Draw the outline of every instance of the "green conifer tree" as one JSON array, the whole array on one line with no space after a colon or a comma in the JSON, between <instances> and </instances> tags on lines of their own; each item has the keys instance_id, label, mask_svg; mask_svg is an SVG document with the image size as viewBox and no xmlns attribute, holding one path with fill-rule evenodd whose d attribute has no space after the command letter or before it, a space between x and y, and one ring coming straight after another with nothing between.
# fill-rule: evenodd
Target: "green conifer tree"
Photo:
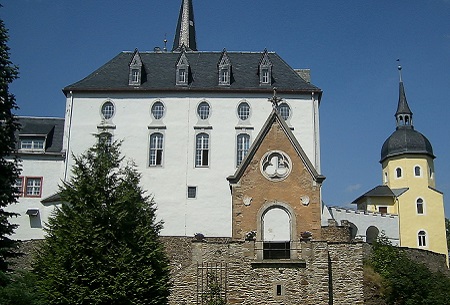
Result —
<instances>
[{"instance_id":1,"label":"green conifer tree","mask_svg":"<svg viewBox=\"0 0 450 305\"><path fill-rule=\"evenodd\" d=\"M8 271L8 259L18 255L15 250L18 246L18 242L10 238L17 226L10 223L10 218L19 214L8 212L4 209L9 205L17 202L17 197L18 193L15 184L19 174L18 160L12 157L16 147L15 133L19 126L12 112L17 108L14 95L9 92L9 84L18 77L18 68L11 63L9 55L9 47L7 46L8 36L7 30L4 25L3 20L0 19L0 272ZM0 281L0 285L5 284Z\"/></svg>"},{"instance_id":2,"label":"green conifer tree","mask_svg":"<svg viewBox=\"0 0 450 305\"><path fill-rule=\"evenodd\" d=\"M76 157L73 169L73 178L62 186L60 192L63 203L49 220L46 238L36 258L35 270L46 304L84 304L88 305L166 304L170 286L168 261L158 235L163 223L155 221L155 209L153 200L145 195L139 184L141 178L132 162L125 163L120 155L120 145L116 143L109 145L99 137L99 142L80 157Z\"/></svg>"}]
</instances>

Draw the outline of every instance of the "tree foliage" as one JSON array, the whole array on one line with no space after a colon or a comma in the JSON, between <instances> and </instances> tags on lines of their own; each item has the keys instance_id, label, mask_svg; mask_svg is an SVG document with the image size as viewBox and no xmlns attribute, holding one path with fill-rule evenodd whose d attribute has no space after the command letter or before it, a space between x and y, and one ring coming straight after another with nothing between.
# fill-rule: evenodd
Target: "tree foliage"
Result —
<instances>
[{"instance_id":1,"label":"tree foliage","mask_svg":"<svg viewBox=\"0 0 450 305\"><path fill-rule=\"evenodd\" d=\"M224 305L227 303L222 295L223 288L217 276L217 275L212 272L208 272L207 277L208 280L206 290L202 297L203 300L203 304L210 305Z\"/></svg>"},{"instance_id":2,"label":"tree foliage","mask_svg":"<svg viewBox=\"0 0 450 305\"><path fill-rule=\"evenodd\" d=\"M373 246L373 250L369 264L378 273L383 277L382 283L384 294L386 298L387 304L410 305L420 305L424 304L435 305L445 305L449 304L450 296L450 279L442 273L435 273L431 271L423 264L411 260L407 256L400 248L395 247L388 243L386 239L380 238Z\"/></svg>"},{"instance_id":3,"label":"tree foliage","mask_svg":"<svg viewBox=\"0 0 450 305\"><path fill-rule=\"evenodd\" d=\"M17 248L17 241L10 238L17 226L10 223L10 218L18 215L4 210L9 205L17 202L17 190L14 185L19 174L18 161L14 158L11 159L16 146L15 133L19 126L12 112L17 109L14 95L9 92L9 84L18 77L18 68L11 63L9 55L8 38L8 33L2 20L0 18L0 271L4 271L8 270L8 259L18 255L14 250ZM0 282L0 286L5 283Z\"/></svg>"},{"instance_id":4,"label":"tree foliage","mask_svg":"<svg viewBox=\"0 0 450 305\"><path fill-rule=\"evenodd\" d=\"M158 235L163 223L155 221L155 209L153 200L146 196L139 185L140 176L137 172L134 164L130 162L126 164L120 156L120 145L116 143L109 145L100 138L98 143L84 154L75 158L75 164L73 168L73 178L62 186L60 192L63 204L48 221L47 235L36 259L35 269L46 304L87 304L91 305L162 304L166 304L170 286L168 261Z\"/></svg>"},{"instance_id":5,"label":"tree foliage","mask_svg":"<svg viewBox=\"0 0 450 305\"><path fill-rule=\"evenodd\" d=\"M23 270L21 271L17 271L13 273L6 273L0 272L0 276L7 285L0 287L0 305L42 305L46 304L42 302L37 290L35 286L36 282L36 277L32 272Z\"/></svg>"}]
</instances>

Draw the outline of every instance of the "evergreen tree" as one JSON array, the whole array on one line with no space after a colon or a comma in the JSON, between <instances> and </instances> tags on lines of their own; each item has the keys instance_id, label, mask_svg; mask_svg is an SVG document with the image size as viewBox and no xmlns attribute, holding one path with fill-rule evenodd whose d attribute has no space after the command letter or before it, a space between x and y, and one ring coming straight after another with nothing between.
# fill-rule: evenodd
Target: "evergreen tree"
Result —
<instances>
[{"instance_id":1,"label":"evergreen tree","mask_svg":"<svg viewBox=\"0 0 450 305\"><path fill-rule=\"evenodd\" d=\"M0 19L0 272L5 272L8 268L8 259L18 255L14 250L18 247L18 242L10 238L17 226L10 223L10 218L19 214L11 213L4 210L9 205L17 202L17 191L15 184L19 174L18 162L16 158L11 159L16 147L15 132L19 126L12 112L17 108L14 95L9 92L9 84L18 77L18 68L11 63L9 55L9 47L7 46L8 36L7 30L4 25L3 20ZM0 280L0 286L4 284Z\"/></svg>"},{"instance_id":2,"label":"evergreen tree","mask_svg":"<svg viewBox=\"0 0 450 305\"><path fill-rule=\"evenodd\" d=\"M163 223L155 221L155 209L153 200L145 195L139 184L140 178L133 163L129 162L125 164L120 154L120 145L116 143L108 145L104 139L99 138L99 142L80 157L76 157L73 169L73 178L61 187L60 192L63 203L49 219L46 238L36 258L35 270L46 304L126 305L153 304L166 304L170 286L168 261L158 235Z\"/></svg>"}]
</instances>

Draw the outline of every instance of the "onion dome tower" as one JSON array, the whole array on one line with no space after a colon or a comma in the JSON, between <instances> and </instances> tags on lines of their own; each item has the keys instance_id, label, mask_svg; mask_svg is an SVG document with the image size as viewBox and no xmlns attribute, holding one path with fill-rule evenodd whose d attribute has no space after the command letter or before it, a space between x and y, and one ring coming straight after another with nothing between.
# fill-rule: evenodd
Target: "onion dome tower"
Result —
<instances>
[{"instance_id":1,"label":"onion dome tower","mask_svg":"<svg viewBox=\"0 0 450 305\"><path fill-rule=\"evenodd\" d=\"M382 146L380 162L382 166L384 187L388 187L394 195L393 205L391 211L399 216L399 228L400 246L404 247L425 249L448 256L446 237L443 194L435 188L434 161L435 157L431 143L424 135L414 129L413 120L413 114L407 102L401 71L401 66L398 67L400 77L398 106L395 114L396 122L396 129L387 139Z\"/></svg>"}]
</instances>

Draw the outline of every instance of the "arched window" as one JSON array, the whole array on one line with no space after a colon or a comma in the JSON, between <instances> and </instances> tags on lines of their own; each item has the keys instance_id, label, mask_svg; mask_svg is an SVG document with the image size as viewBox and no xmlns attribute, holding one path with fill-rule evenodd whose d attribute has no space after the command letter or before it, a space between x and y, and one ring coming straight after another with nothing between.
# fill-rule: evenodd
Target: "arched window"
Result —
<instances>
[{"instance_id":1,"label":"arched window","mask_svg":"<svg viewBox=\"0 0 450 305\"><path fill-rule=\"evenodd\" d=\"M197 108L197 113L201 120L205 120L209 118L210 114L210 105L205 101L204 101L200 103Z\"/></svg>"},{"instance_id":2,"label":"arched window","mask_svg":"<svg viewBox=\"0 0 450 305\"><path fill-rule=\"evenodd\" d=\"M263 216L262 223L263 221L263 259L286 259L290 258L291 223L290 216L287 211L281 208L276 207L268 210Z\"/></svg>"},{"instance_id":3,"label":"arched window","mask_svg":"<svg viewBox=\"0 0 450 305\"><path fill-rule=\"evenodd\" d=\"M414 174L416 177L420 177L421 175L421 170L420 166L415 166L414 169Z\"/></svg>"},{"instance_id":4,"label":"arched window","mask_svg":"<svg viewBox=\"0 0 450 305\"><path fill-rule=\"evenodd\" d=\"M111 133L107 132L102 132L99 136L99 141L104 141L108 146L112 145L113 139L113 137Z\"/></svg>"},{"instance_id":5,"label":"arched window","mask_svg":"<svg viewBox=\"0 0 450 305\"><path fill-rule=\"evenodd\" d=\"M247 120L249 118L250 114L250 107L248 103L246 102L241 102L238 107L237 111L239 119L243 121Z\"/></svg>"},{"instance_id":6,"label":"arched window","mask_svg":"<svg viewBox=\"0 0 450 305\"><path fill-rule=\"evenodd\" d=\"M239 134L237 137L237 143L236 148L237 146L236 165L238 166L240 165L248 151L250 144L250 136L247 134Z\"/></svg>"},{"instance_id":7,"label":"arched window","mask_svg":"<svg viewBox=\"0 0 450 305\"><path fill-rule=\"evenodd\" d=\"M427 245L427 239L426 232L423 230L422 230L418 232L418 246L421 247L426 247Z\"/></svg>"},{"instance_id":8,"label":"arched window","mask_svg":"<svg viewBox=\"0 0 450 305\"><path fill-rule=\"evenodd\" d=\"M370 226L366 231L366 242L370 244L371 244L376 241L379 234L379 230L378 228L374 226Z\"/></svg>"},{"instance_id":9,"label":"arched window","mask_svg":"<svg viewBox=\"0 0 450 305\"><path fill-rule=\"evenodd\" d=\"M159 133L152 133L150 137L150 145L149 162L149 166L160 166L162 165L163 157L163 134Z\"/></svg>"},{"instance_id":10,"label":"arched window","mask_svg":"<svg viewBox=\"0 0 450 305\"><path fill-rule=\"evenodd\" d=\"M153 117L157 120L161 119L163 117L164 113L164 105L161 101L157 101L152 105L151 112Z\"/></svg>"},{"instance_id":11,"label":"arched window","mask_svg":"<svg viewBox=\"0 0 450 305\"><path fill-rule=\"evenodd\" d=\"M281 116L284 120L288 120L291 114L291 111L289 105L286 103L282 103L278 106L279 108L279 112Z\"/></svg>"},{"instance_id":12,"label":"arched window","mask_svg":"<svg viewBox=\"0 0 450 305\"><path fill-rule=\"evenodd\" d=\"M388 183L388 174L386 171L384 174L384 182L385 184Z\"/></svg>"},{"instance_id":13,"label":"arched window","mask_svg":"<svg viewBox=\"0 0 450 305\"><path fill-rule=\"evenodd\" d=\"M402 169L400 168L396 168L396 176L397 178L401 178L402 176Z\"/></svg>"},{"instance_id":14,"label":"arched window","mask_svg":"<svg viewBox=\"0 0 450 305\"><path fill-rule=\"evenodd\" d=\"M104 119L107 120L111 119L113 116L115 112L114 104L110 101L106 101L102 106L101 111L101 113Z\"/></svg>"},{"instance_id":15,"label":"arched window","mask_svg":"<svg viewBox=\"0 0 450 305\"><path fill-rule=\"evenodd\" d=\"M354 223L350 222L349 221L350 233L352 241L357 235L358 231L358 230L357 226Z\"/></svg>"},{"instance_id":16,"label":"arched window","mask_svg":"<svg viewBox=\"0 0 450 305\"><path fill-rule=\"evenodd\" d=\"M205 133L201 133L196 135L196 149L195 166L198 167L207 167L209 164L209 135Z\"/></svg>"},{"instance_id":17,"label":"arched window","mask_svg":"<svg viewBox=\"0 0 450 305\"><path fill-rule=\"evenodd\" d=\"M416 206L417 214L421 214L420 215L424 214L424 202L422 198L418 198L416 202Z\"/></svg>"}]
</instances>

